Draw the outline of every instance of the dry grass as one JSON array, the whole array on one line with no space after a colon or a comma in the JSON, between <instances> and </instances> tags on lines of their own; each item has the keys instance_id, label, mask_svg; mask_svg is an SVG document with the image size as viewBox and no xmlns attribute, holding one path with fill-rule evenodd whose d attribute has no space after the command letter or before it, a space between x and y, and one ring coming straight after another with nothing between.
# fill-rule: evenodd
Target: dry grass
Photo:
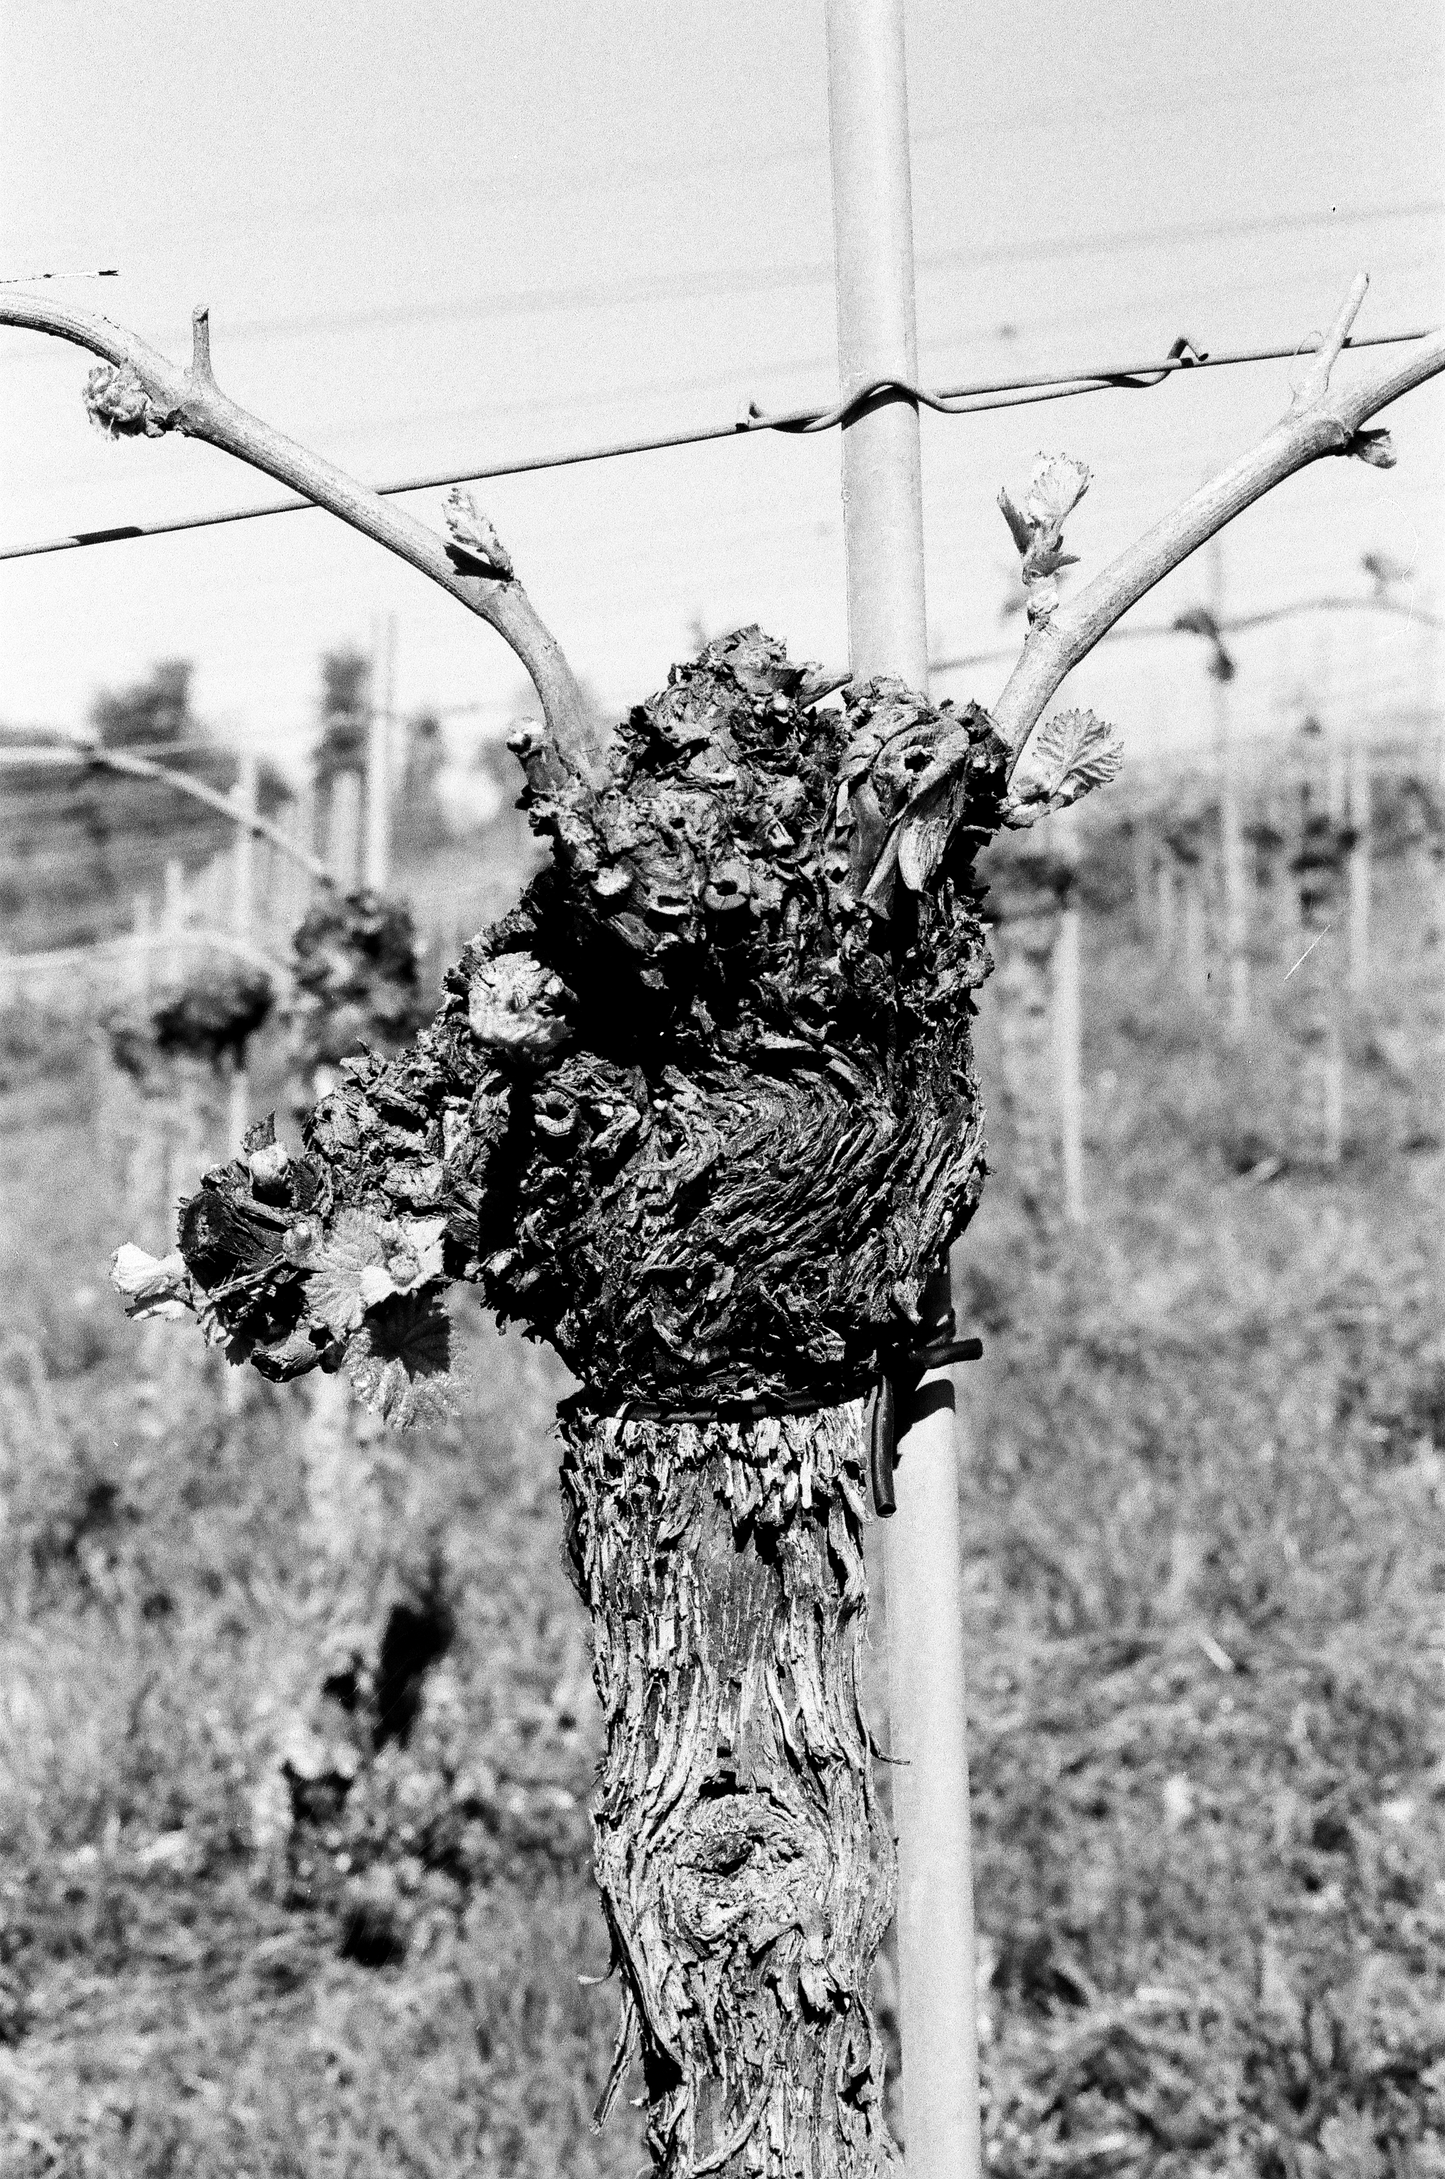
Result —
<instances>
[{"instance_id":1,"label":"dry grass","mask_svg":"<svg viewBox=\"0 0 1445 2179\"><path fill-rule=\"evenodd\" d=\"M1445 1310L1439 1273L1445 1162L1418 1125L1435 1092L1369 1062L1381 1027L1420 1044L1425 971L1389 936L1370 1018L1356 1021L1350 1152L1338 1175L1310 1171L1295 1139L1293 1022L1282 1011L1244 1065L1220 1064L1209 1024L1171 992L1116 921L1088 965L1091 1226L1075 1236L1030 1220L1001 1169L965 1251L963 1313L989 1346L973 1377L974 1453L967 1469L976 1795L991 2169L1016 2179L1067 2173L1432 2179L1445 2126ZM626 2107L598 2141L588 2117L611 2051L613 1994L578 1982L607 1963L586 1865L585 1797L596 1741L579 1610L564 1579L547 1420L562 1374L539 1352L489 1333L461 1298L471 1375L458 1422L403 1444L364 1438L348 1549L327 1549L306 1396L252 1388L239 1414L183 1334L160 1343L115 1319L101 1282L120 1219L113 1179L95 1170L90 1080L50 1030L8 1060L0 1101L0 1503L0 2169L7 2178L633 2174L642 2157Z\"/></svg>"}]
</instances>

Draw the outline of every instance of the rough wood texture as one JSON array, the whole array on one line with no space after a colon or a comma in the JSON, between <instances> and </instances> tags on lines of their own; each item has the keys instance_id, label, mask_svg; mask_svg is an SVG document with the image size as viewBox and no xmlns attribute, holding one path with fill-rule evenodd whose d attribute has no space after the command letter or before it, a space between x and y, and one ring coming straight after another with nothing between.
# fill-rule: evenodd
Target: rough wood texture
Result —
<instances>
[{"instance_id":1,"label":"rough wood texture","mask_svg":"<svg viewBox=\"0 0 1445 2179\"><path fill-rule=\"evenodd\" d=\"M608 1743L595 1810L597 1866L625 1996L616 2086L635 2046L644 2060L656 2166L667 2178L872 2179L892 2165L864 1985L892 1906L891 1847L878 1816L856 1677L866 1592L859 1538L867 1492L859 1395L918 1341L925 1286L977 1203L983 1175L982 1117L971 1043L972 995L989 968L972 860L1001 823L1025 824L1110 774L1116 760L1100 723L1077 713L1048 724L1010 792L1004 747L979 708L936 710L892 681L850 688L841 701L755 628L716 642L619 728L603 766L567 754L547 729L519 738L530 818L555 851L516 909L463 951L435 1021L401 1055L346 1058L291 1157L265 1122L183 1209L180 1258L161 1266L131 1251L122 1278L142 1312L197 1306L210 1334L275 1377L342 1366L370 1405L405 1421L447 1365L445 1283L478 1280L491 1307L553 1342L586 1385L564 1424L573 1563L592 1616Z\"/></svg>"},{"instance_id":2,"label":"rough wood texture","mask_svg":"<svg viewBox=\"0 0 1445 2179\"><path fill-rule=\"evenodd\" d=\"M608 776L594 776L562 752L586 701L493 532L464 498L448 510L450 543L236 406L214 384L206 312L196 312L189 373L96 315L28 297L0 300L0 320L65 337L105 359L86 389L89 413L113 435L192 434L283 481L413 566L501 633L529 671L550 725L523 753L535 815L558 852L519 910L468 952L435 1025L399 1060L350 1062L293 1160L264 1124L184 1209L181 1258L162 1265L121 1250L117 1281L144 1314L197 1306L209 1333L279 1376L343 1362L374 1405L403 1417L446 1350L438 1296L447 1277L478 1277L490 1301L558 1344L603 1402L840 1401L910 1334L926 1278L975 1205L984 1166L967 1016L987 963L971 880L972 850L1008 816L1005 779L1067 671L1129 605L1254 498L1325 452L1393 459L1368 417L1445 366L1439 338L1345 397L1328 380L1365 291L1359 279L1281 426L1058 613L1041 590L1026 652L994 711L937 712L896 684L853 689L838 721L809 718L814 687L754 630L715 646L630 721ZM705 2034L667 2043L678 1984L712 1995L684 1949L705 1920L707 1860L677 1880L671 1935L634 1928L630 1987L645 2010L663 2113L653 2131L669 2171L787 2172L789 2111L840 2103L829 2042L798 2050L753 1994L738 2015L741 2061L766 2081L763 2110L738 2107ZM733 1608L768 1612L771 1655L788 1657L790 1538L807 1536L796 1515L770 1556L757 1530L733 1553L672 1554L703 1586L715 1560L728 1574L694 1624L701 1644L726 1652ZM666 1589L639 1559L638 1616L616 1620L610 1581L599 1584L599 1654L619 1632L630 1678L678 1639ZM708 1501L670 1508L676 1466L664 1435L639 1465L640 1538L667 1542L649 1506L710 1538ZM1041 585L1062 564L1063 496L1046 479L1009 521ZM1080 757L1101 774L1076 717L1023 805L1038 815ZM797 1978L803 2006L833 2011L827 1977L828 1939L804 1942ZM821 2172L866 2169L819 2117L803 2137ZM802 1504L810 1433L774 1416ZM758 2022L800 2074L779 2084L747 2042ZM819 1664L818 1683L836 1708L838 1645ZM766 1799L785 1806L783 1753L774 1747ZM659 1753L687 1719L658 1713ZM696 2157L699 2126L719 2145ZM740 2139L716 2134L739 2111Z\"/></svg>"},{"instance_id":3,"label":"rough wood texture","mask_svg":"<svg viewBox=\"0 0 1445 2179\"><path fill-rule=\"evenodd\" d=\"M866 1492L861 1414L856 1403L816 1415L697 1427L579 1415L567 1424L564 1469L572 1565L595 1624L595 1674L607 1731L594 1808L595 1861L623 1988L623 2024L606 2108L633 2053L641 2053L649 2102L649 2140L660 2174L768 2174L780 2179L869 2179L896 2166L881 2114L882 2051L865 2004L866 1979L892 1910L892 1846L876 1801L857 1678L867 1599L860 1535Z\"/></svg>"},{"instance_id":4,"label":"rough wood texture","mask_svg":"<svg viewBox=\"0 0 1445 2179\"><path fill-rule=\"evenodd\" d=\"M845 708L820 707L817 684L755 629L718 641L618 730L606 775L584 773L540 730L520 744L532 822L554 840L554 857L512 914L465 950L435 1022L396 1060L353 1059L307 1123L303 1158L258 1139L250 1162L216 1170L184 1213L180 1243L204 1318L233 1354L279 1376L359 1358L370 1394L380 1370L402 1412L414 1378L444 1361L443 1283L475 1278L492 1308L552 1341L603 1406L630 1400L673 1406L808 1398L820 1405L862 1392L889 1353L912 1342L926 1279L977 1204L984 1164L970 1034L971 996L988 969L971 858L1005 817L1002 748L982 711L937 711L888 682L850 691Z\"/></svg>"}]
</instances>

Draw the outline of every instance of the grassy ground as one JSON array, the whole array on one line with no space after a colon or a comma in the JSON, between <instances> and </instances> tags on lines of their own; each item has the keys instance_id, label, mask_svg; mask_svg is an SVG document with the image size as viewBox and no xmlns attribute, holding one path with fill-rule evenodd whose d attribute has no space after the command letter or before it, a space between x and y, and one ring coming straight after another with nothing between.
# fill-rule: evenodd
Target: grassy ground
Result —
<instances>
[{"instance_id":1,"label":"grassy ground","mask_svg":"<svg viewBox=\"0 0 1445 2179\"><path fill-rule=\"evenodd\" d=\"M1426 1053L1428 987L1416 964L1383 975L1351 1024L1351 1110L1345 1162L1336 1175L1311 1169L1300 1051L1278 961L1256 970L1260 1032L1239 1064L1217 1064L1200 1022L1115 926L1098 929L1087 973L1090 1224L1075 1236L1041 1235L1001 1187L966 1258L973 1317L994 1332L978 1378L972 1474L975 1745L995 2169L1023 2174L1050 2170L1358 2174L1445 2171L1445 1522L1445 1306L1441 1286L1442 1157L1421 1120L1439 1086ZM1382 959L1413 964L1407 897L1385 929ZM1371 1060L1404 1037L1418 1064L1413 1082Z\"/></svg>"},{"instance_id":2,"label":"grassy ground","mask_svg":"<svg viewBox=\"0 0 1445 2179\"><path fill-rule=\"evenodd\" d=\"M1015 2179L1062 2173L1428 2179L1445 2172L1445 1328L1439 1264L1445 1161L1426 1121L1442 1108L1423 1053L1437 961L1418 958L1405 901L1383 929L1378 984L1351 1026L1351 1135L1338 1174L1310 1167L1292 1005L1276 965L1258 978L1262 1030L1241 1062L1221 1061L1210 1007L1186 1004L1116 917L1092 924L1086 968L1089 1226L1073 1234L1031 1211L1007 1178L1008 1127L994 1129L997 1177L962 1254L961 1313L989 1350L971 1375L972 1452L966 1466L974 1764L990 2167ZM597 1744L580 1614L562 1571L548 1414L566 1379L545 1354L490 1332L460 1298L469 1381L454 1425L340 1454L336 1418L306 1393L249 1386L239 1410L183 1332L158 1337L116 1319L102 1280L121 1222L114 1146L95 1129L96 1078L72 1039L12 1023L0 1096L0 2170L6 2179L632 2175L642 2162L636 2114L624 2105L599 2140L589 2129L614 2030L603 1933L587 1875L586 1793Z\"/></svg>"}]
</instances>

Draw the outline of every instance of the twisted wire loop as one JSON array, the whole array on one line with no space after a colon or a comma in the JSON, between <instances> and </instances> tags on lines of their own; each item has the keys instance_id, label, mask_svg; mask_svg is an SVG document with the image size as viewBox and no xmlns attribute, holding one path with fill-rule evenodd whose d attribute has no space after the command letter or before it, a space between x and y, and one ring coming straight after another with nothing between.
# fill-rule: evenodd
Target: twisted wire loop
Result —
<instances>
[{"instance_id":1,"label":"twisted wire loop","mask_svg":"<svg viewBox=\"0 0 1445 2179\"><path fill-rule=\"evenodd\" d=\"M1197 347L1186 335L1179 335L1158 366L1128 367L1081 373L1068 379L1036 384L1023 381L954 394L930 390L903 378L878 377L830 408L819 411L765 412L751 399L739 410L737 432L767 431L804 436L846 425L871 407L882 395L902 396L937 413L951 416L971 413L985 407L1011 405L997 395L1019 396L1023 399L1062 398L1078 392L1109 389L1146 390L1161 384L1177 370L1197 367L1209 361L1209 351Z\"/></svg>"}]
</instances>

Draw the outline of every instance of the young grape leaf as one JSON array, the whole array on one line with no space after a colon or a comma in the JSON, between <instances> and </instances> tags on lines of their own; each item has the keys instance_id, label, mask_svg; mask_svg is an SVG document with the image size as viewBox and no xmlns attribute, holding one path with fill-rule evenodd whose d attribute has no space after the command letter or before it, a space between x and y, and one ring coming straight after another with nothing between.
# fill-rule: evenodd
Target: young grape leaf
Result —
<instances>
[{"instance_id":1,"label":"young grape leaf","mask_svg":"<svg viewBox=\"0 0 1445 2179\"><path fill-rule=\"evenodd\" d=\"M1390 431L1384 427L1367 428L1362 427L1353 434L1343 450L1348 455L1359 459L1368 465L1386 469L1395 466L1397 457Z\"/></svg>"},{"instance_id":2,"label":"young grape leaf","mask_svg":"<svg viewBox=\"0 0 1445 2179\"><path fill-rule=\"evenodd\" d=\"M313 1314L322 1320L335 1337L342 1338L359 1328L365 1311L394 1291L385 1271L386 1251L381 1222L362 1210L349 1207L339 1210L314 1255L315 1267L308 1283L308 1300Z\"/></svg>"},{"instance_id":3,"label":"young grape leaf","mask_svg":"<svg viewBox=\"0 0 1445 2179\"><path fill-rule=\"evenodd\" d=\"M472 495L461 486L453 486L446 496L444 511L450 539L449 550L454 557L464 562L478 563L489 572L505 579L513 577L513 564L487 516L478 509Z\"/></svg>"},{"instance_id":4,"label":"young grape leaf","mask_svg":"<svg viewBox=\"0 0 1445 2179\"><path fill-rule=\"evenodd\" d=\"M1124 755L1112 728L1090 711L1074 710L1056 714L1036 731L1013 778L1003 812L1005 824L1016 829L1026 827L1045 814L1070 806L1086 793L1116 777Z\"/></svg>"},{"instance_id":5,"label":"young grape leaf","mask_svg":"<svg viewBox=\"0 0 1445 2179\"><path fill-rule=\"evenodd\" d=\"M1023 510L1030 524L1037 530L1059 528L1085 494L1093 476L1086 464L1066 455L1045 456L1041 453L1036 460Z\"/></svg>"},{"instance_id":6,"label":"young grape leaf","mask_svg":"<svg viewBox=\"0 0 1445 2179\"><path fill-rule=\"evenodd\" d=\"M1058 605L1058 570L1076 563L1076 557L1063 548L1063 523L1087 490L1092 476L1086 464L1066 455L1038 455L1021 508L1004 487L997 500L1020 554L1030 625L1048 617Z\"/></svg>"},{"instance_id":7,"label":"young grape leaf","mask_svg":"<svg viewBox=\"0 0 1445 2179\"><path fill-rule=\"evenodd\" d=\"M368 1313L359 1332L348 1341L344 1365L350 1382L368 1409L399 1429L446 1410L450 1356L450 1322L439 1294L429 1291L394 1296Z\"/></svg>"},{"instance_id":8,"label":"young grape leaf","mask_svg":"<svg viewBox=\"0 0 1445 2179\"><path fill-rule=\"evenodd\" d=\"M196 1308L190 1272L177 1251L159 1260L133 1244L125 1244L113 1253L110 1280L122 1297L127 1316L138 1319L177 1319Z\"/></svg>"}]
</instances>

